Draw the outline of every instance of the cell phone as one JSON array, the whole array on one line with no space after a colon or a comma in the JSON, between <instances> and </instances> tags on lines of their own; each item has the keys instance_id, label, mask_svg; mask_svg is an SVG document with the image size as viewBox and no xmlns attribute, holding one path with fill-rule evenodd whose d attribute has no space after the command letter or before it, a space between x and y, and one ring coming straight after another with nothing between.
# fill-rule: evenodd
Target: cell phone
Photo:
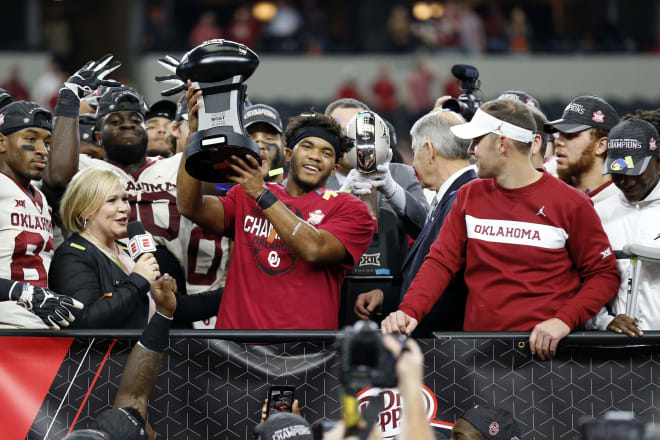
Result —
<instances>
[{"instance_id":1,"label":"cell phone","mask_svg":"<svg viewBox=\"0 0 660 440\"><path fill-rule=\"evenodd\" d=\"M268 394L266 418L273 412L291 412L294 399L295 387L284 385L274 385L270 387Z\"/></svg>"}]
</instances>

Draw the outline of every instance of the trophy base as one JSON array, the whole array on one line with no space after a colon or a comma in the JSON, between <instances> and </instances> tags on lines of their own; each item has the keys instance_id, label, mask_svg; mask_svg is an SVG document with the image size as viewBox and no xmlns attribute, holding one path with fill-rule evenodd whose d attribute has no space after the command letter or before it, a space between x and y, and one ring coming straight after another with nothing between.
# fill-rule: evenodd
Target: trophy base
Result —
<instances>
[{"instance_id":1,"label":"trophy base","mask_svg":"<svg viewBox=\"0 0 660 440\"><path fill-rule=\"evenodd\" d=\"M233 155L243 159L250 155L254 157L261 163L259 149L256 143L248 137L233 132L223 128L214 128L193 133L189 139L189 145L186 151L186 171L193 177L202 181L218 183L233 183L228 177L234 173L227 162Z\"/></svg>"}]
</instances>

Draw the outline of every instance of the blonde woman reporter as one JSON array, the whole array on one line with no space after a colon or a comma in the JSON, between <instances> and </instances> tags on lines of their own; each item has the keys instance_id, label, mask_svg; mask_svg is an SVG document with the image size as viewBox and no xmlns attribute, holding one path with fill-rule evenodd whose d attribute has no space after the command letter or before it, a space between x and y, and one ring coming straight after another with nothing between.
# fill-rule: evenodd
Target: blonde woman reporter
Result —
<instances>
[{"instance_id":1,"label":"blonde woman reporter","mask_svg":"<svg viewBox=\"0 0 660 440\"><path fill-rule=\"evenodd\" d=\"M156 309L149 295L150 284L160 276L159 267L155 257L149 253L143 255L134 263L122 245L116 240L126 237L128 220L131 210L127 195L121 186L119 178L111 171L100 169L87 169L70 183L62 199L60 212L64 227L73 233L70 238L57 248L49 272L49 285L81 301L86 307L76 315L76 328L142 328Z\"/></svg>"}]
</instances>

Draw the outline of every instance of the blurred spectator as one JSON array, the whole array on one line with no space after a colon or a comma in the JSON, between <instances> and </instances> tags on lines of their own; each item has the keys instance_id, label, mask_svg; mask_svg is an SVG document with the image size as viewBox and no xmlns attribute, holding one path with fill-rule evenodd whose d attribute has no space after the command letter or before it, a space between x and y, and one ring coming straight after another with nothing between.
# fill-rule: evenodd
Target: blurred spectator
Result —
<instances>
[{"instance_id":1,"label":"blurred spectator","mask_svg":"<svg viewBox=\"0 0 660 440\"><path fill-rule=\"evenodd\" d=\"M46 47L48 51L59 57L68 58L71 56L73 49L73 41L70 20L62 14L62 10L57 13L62 15L44 22L43 39L46 43Z\"/></svg>"},{"instance_id":2,"label":"blurred spectator","mask_svg":"<svg viewBox=\"0 0 660 440\"><path fill-rule=\"evenodd\" d=\"M339 99L348 98L357 100L361 100L355 73L349 68L345 68L344 73L344 78L340 85L336 93L336 98Z\"/></svg>"},{"instance_id":3,"label":"blurred spectator","mask_svg":"<svg viewBox=\"0 0 660 440\"><path fill-rule=\"evenodd\" d=\"M397 107L396 92L396 87L390 76L390 66L384 63L379 66L378 76L371 85L374 107L385 119L392 119L392 115L395 111Z\"/></svg>"},{"instance_id":4,"label":"blurred spectator","mask_svg":"<svg viewBox=\"0 0 660 440\"><path fill-rule=\"evenodd\" d=\"M165 8L162 4L154 4L149 7L147 11L146 18L147 19L144 31L143 45L143 49L147 51L162 51L171 49L176 44L175 27L168 19Z\"/></svg>"},{"instance_id":5,"label":"blurred spectator","mask_svg":"<svg viewBox=\"0 0 660 440\"><path fill-rule=\"evenodd\" d=\"M22 100L29 101L29 96L27 88L23 83L20 77L20 68L16 65L11 68L10 73L6 80L1 84L0 83L0 88L4 88L12 97L16 101Z\"/></svg>"},{"instance_id":6,"label":"blurred spectator","mask_svg":"<svg viewBox=\"0 0 660 440\"><path fill-rule=\"evenodd\" d=\"M484 29L486 37L486 52L491 53L507 53L509 48L508 33L508 25L503 13L501 6L497 3L489 4L486 15L484 18Z\"/></svg>"},{"instance_id":7,"label":"blurred spectator","mask_svg":"<svg viewBox=\"0 0 660 440\"><path fill-rule=\"evenodd\" d=\"M414 40L411 33L411 22L409 12L407 7L403 5L396 5L391 11L386 26L388 36L390 44L390 49L395 52L409 52L414 46Z\"/></svg>"},{"instance_id":8,"label":"blurred spectator","mask_svg":"<svg viewBox=\"0 0 660 440\"><path fill-rule=\"evenodd\" d=\"M66 78L66 76L62 69L61 60L53 56L50 60L46 70L36 81L31 91L31 94L34 100L46 108L52 110L58 95L59 90Z\"/></svg>"},{"instance_id":9,"label":"blurred spectator","mask_svg":"<svg viewBox=\"0 0 660 440\"><path fill-rule=\"evenodd\" d=\"M485 34L483 25L479 16L463 0L449 0L445 5L445 11L443 15L436 23L436 45L443 48L454 48L467 53L480 53L484 51L485 45Z\"/></svg>"},{"instance_id":10,"label":"blurred spectator","mask_svg":"<svg viewBox=\"0 0 660 440\"><path fill-rule=\"evenodd\" d=\"M281 0L277 2L277 12L275 16L266 26L264 30L264 45L271 50L281 52L295 52L301 48L297 39L299 31L302 25L302 17L299 11L286 0Z\"/></svg>"},{"instance_id":11,"label":"blurred spectator","mask_svg":"<svg viewBox=\"0 0 660 440\"><path fill-rule=\"evenodd\" d=\"M509 46L512 53L521 54L529 53L530 49L529 41L532 35L532 30L527 20L526 14L522 8L518 7L514 7L511 12L511 18L509 28Z\"/></svg>"},{"instance_id":12,"label":"blurred spectator","mask_svg":"<svg viewBox=\"0 0 660 440\"><path fill-rule=\"evenodd\" d=\"M302 45L302 50L309 55L316 55L324 53L328 44L328 40L326 32L327 24L327 17L326 8L319 5L317 0L304 0L302 3L302 15L303 19L300 38Z\"/></svg>"},{"instance_id":13,"label":"blurred spectator","mask_svg":"<svg viewBox=\"0 0 660 440\"><path fill-rule=\"evenodd\" d=\"M209 10L201 14L198 21L193 28L189 36L189 43L192 48L208 40L219 38L223 38L224 34L223 30L216 22L216 13Z\"/></svg>"},{"instance_id":14,"label":"blurred spectator","mask_svg":"<svg viewBox=\"0 0 660 440\"><path fill-rule=\"evenodd\" d=\"M243 44L254 50L255 50L259 47L260 41L261 27L258 21L254 19L248 6L239 6L234 12L232 20L229 24L227 30L227 35L230 40Z\"/></svg>"},{"instance_id":15,"label":"blurred spectator","mask_svg":"<svg viewBox=\"0 0 660 440\"><path fill-rule=\"evenodd\" d=\"M434 77L430 62L427 58L419 57L415 61L415 69L408 77L407 81L408 95L407 108L410 113L415 116L415 121L423 113L428 112L433 106L433 101L432 84Z\"/></svg>"}]
</instances>

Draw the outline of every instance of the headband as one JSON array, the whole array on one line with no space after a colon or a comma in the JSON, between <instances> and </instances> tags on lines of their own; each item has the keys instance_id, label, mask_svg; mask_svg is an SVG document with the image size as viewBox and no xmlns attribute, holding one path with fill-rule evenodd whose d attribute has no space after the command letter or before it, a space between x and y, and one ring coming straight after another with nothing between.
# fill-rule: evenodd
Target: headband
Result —
<instances>
[{"instance_id":1,"label":"headband","mask_svg":"<svg viewBox=\"0 0 660 440\"><path fill-rule=\"evenodd\" d=\"M325 140L332 145L337 156L340 143L340 138L332 133L328 129L318 126L305 126L295 131L288 143L291 149L303 139L310 137L317 137Z\"/></svg>"}]
</instances>

